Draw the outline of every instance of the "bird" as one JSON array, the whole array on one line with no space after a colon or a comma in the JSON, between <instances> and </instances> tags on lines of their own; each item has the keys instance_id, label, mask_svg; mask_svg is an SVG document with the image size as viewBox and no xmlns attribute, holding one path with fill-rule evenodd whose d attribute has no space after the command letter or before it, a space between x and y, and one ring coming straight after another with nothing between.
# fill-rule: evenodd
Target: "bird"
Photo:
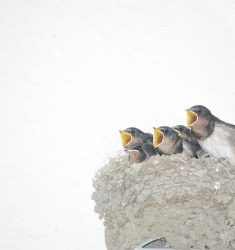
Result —
<instances>
[{"instance_id":1,"label":"bird","mask_svg":"<svg viewBox=\"0 0 235 250\"><path fill-rule=\"evenodd\" d=\"M187 113L187 124L191 129L192 133L195 137L203 149L209 153L209 154L218 158L222 158L227 160L233 165L235 165L235 125L227 123L214 116L208 108L202 105L195 105L188 109L186 109Z\"/></svg>"},{"instance_id":2,"label":"bird","mask_svg":"<svg viewBox=\"0 0 235 250\"><path fill-rule=\"evenodd\" d=\"M154 136L150 133L145 133L139 129L135 127L130 127L124 130L119 130L121 138L122 145L124 149L128 149L130 147L147 142L148 142L152 143L153 137Z\"/></svg>"},{"instance_id":3,"label":"bird","mask_svg":"<svg viewBox=\"0 0 235 250\"><path fill-rule=\"evenodd\" d=\"M154 148L153 143L148 141L144 142L141 146L147 157L148 158L149 158L154 155L157 155L158 153Z\"/></svg>"},{"instance_id":4,"label":"bird","mask_svg":"<svg viewBox=\"0 0 235 250\"><path fill-rule=\"evenodd\" d=\"M162 126L158 128L155 128L154 126L153 142L154 148L157 149L157 150L160 155L164 154L165 155L178 154L183 153L184 149L183 148L183 144L182 139L176 131L170 127L166 126Z\"/></svg>"},{"instance_id":5,"label":"bird","mask_svg":"<svg viewBox=\"0 0 235 250\"><path fill-rule=\"evenodd\" d=\"M194 136L189 128L183 125L178 125L173 127L171 127L179 133L179 135L182 139L183 143L183 147L187 152L190 156L192 158L205 158L209 157L209 155L206 151L202 149L196 138Z\"/></svg>"},{"instance_id":6,"label":"bird","mask_svg":"<svg viewBox=\"0 0 235 250\"><path fill-rule=\"evenodd\" d=\"M153 146L148 142L144 142L146 143L140 143L136 144L133 146L129 146L127 150L126 148L125 150L129 155L129 160L131 164L134 163L139 163L144 161L145 160L149 159L151 156L156 154L156 153Z\"/></svg>"},{"instance_id":7,"label":"bird","mask_svg":"<svg viewBox=\"0 0 235 250\"><path fill-rule=\"evenodd\" d=\"M189 140L190 141L196 141L195 137L192 134L190 128L187 127L183 125L178 125L171 127L178 132L181 137Z\"/></svg>"}]
</instances>

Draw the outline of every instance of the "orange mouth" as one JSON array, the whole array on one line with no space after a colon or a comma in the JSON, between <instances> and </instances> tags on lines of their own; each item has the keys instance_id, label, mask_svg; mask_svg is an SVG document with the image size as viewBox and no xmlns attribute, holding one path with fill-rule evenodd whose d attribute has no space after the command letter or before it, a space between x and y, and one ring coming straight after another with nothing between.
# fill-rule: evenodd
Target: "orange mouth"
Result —
<instances>
[{"instance_id":1,"label":"orange mouth","mask_svg":"<svg viewBox=\"0 0 235 250\"><path fill-rule=\"evenodd\" d=\"M159 147L162 142L163 142L164 136L163 132L156 128L152 128L154 129L153 139L153 143L154 147L155 148Z\"/></svg>"},{"instance_id":2,"label":"orange mouth","mask_svg":"<svg viewBox=\"0 0 235 250\"><path fill-rule=\"evenodd\" d=\"M191 126L196 123L198 119L198 115L194 112L190 110L187 110L187 126Z\"/></svg>"},{"instance_id":3,"label":"orange mouth","mask_svg":"<svg viewBox=\"0 0 235 250\"><path fill-rule=\"evenodd\" d=\"M127 146L127 145L132 139L132 135L129 133L125 131L119 131L121 136L121 140L122 146Z\"/></svg>"}]
</instances>

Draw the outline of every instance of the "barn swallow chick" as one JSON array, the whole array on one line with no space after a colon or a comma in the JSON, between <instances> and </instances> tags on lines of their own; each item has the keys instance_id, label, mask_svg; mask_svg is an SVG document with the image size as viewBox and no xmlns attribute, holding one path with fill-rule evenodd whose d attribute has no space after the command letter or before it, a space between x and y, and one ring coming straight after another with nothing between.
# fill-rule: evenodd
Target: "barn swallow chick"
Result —
<instances>
[{"instance_id":1,"label":"barn swallow chick","mask_svg":"<svg viewBox=\"0 0 235 250\"><path fill-rule=\"evenodd\" d=\"M203 149L213 156L226 159L232 164L235 164L235 126L231 124L225 122L221 120L212 114L210 110L204 106L200 105L197 105L187 109L187 124L191 129L192 133L196 138Z\"/></svg>"},{"instance_id":2,"label":"barn swallow chick","mask_svg":"<svg viewBox=\"0 0 235 250\"><path fill-rule=\"evenodd\" d=\"M125 149L126 152L129 153L129 160L131 164L134 163L139 163L144 161L145 160L150 158L151 156L156 154L156 153L152 144L148 142L141 144L136 144L133 146L129 146L128 149Z\"/></svg>"},{"instance_id":3,"label":"barn swallow chick","mask_svg":"<svg viewBox=\"0 0 235 250\"><path fill-rule=\"evenodd\" d=\"M178 132L181 137L186 139L190 141L196 141L195 137L192 135L191 130L187 127L183 125L179 125L172 127L172 128Z\"/></svg>"},{"instance_id":4,"label":"barn swallow chick","mask_svg":"<svg viewBox=\"0 0 235 250\"><path fill-rule=\"evenodd\" d=\"M129 148L124 150L129 154L129 161L131 164L134 163L139 163L144 161L147 157L147 156L143 149L142 148L141 144L136 144L133 146L129 146Z\"/></svg>"},{"instance_id":5,"label":"barn swallow chick","mask_svg":"<svg viewBox=\"0 0 235 250\"><path fill-rule=\"evenodd\" d=\"M148 142L143 143L141 147L142 147L143 150L147 156L147 158L151 158L150 157L157 154L157 151L155 150L153 145L152 142L146 141Z\"/></svg>"},{"instance_id":6,"label":"barn swallow chick","mask_svg":"<svg viewBox=\"0 0 235 250\"><path fill-rule=\"evenodd\" d=\"M183 153L183 146L182 139L175 130L171 128L166 126L164 126L157 128L153 128L154 130L153 138L153 142L154 148L160 153L158 154L163 154L167 155Z\"/></svg>"},{"instance_id":7,"label":"barn swallow chick","mask_svg":"<svg viewBox=\"0 0 235 250\"><path fill-rule=\"evenodd\" d=\"M200 145L196 139L191 132L191 130L185 126L183 125L178 125L172 128L177 131L182 139L183 143L183 147L186 152L193 158L204 158L209 157L208 153L202 149Z\"/></svg>"},{"instance_id":8,"label":"barn swallow chick","mask_svg":"<svg viewBox=\"0 0 235 250\"><path fill-rule=\"evenodd\" d=\"M120 133L122 145L125 148L123 149L127 149L130 147L132 147L138 144L142 144L146 142L152 142L152 134L148 133L145 133L137 128L133 127L131 127L124 130L121 130L119 131Z\"/></svg>"}]
</instances>

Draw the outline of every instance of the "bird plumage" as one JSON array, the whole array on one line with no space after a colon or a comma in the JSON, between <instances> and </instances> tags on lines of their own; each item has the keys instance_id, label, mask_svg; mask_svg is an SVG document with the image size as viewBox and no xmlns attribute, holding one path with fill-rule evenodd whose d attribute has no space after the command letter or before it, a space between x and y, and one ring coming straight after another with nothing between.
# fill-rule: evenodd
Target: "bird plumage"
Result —
<instances>
[{"instance_id":1,"label":"bird plumage","mask_svg":"<svg viewBox=\"0 0 235 250\"><path fill-rule=\"evenodd\" d=\"M201 105L197 105L192 107L188 111L188 124L191 128L193 134L196 138L203 149L206 150L209 154L219 158L223 158L227 159L230 163L235 164L235 126L221 120L212 114L209 109ZM194 121L191 124L190 121Z\"/></svg>"},{"instance_id":2,"label":"bird plumage","mask_svg":"<svg viewBox=\"0 0 235 250\"><path fill-rule=\"evenodd\" d=\"M208 157L208 153L205 152L201 147L197 140L193 135L190 129L183 125L178 125L173 127L173 129L177 131L182 139L183 143L183 147L184 149L188 154L191 158L203 158Z\"/></svg>"}]
</instances>

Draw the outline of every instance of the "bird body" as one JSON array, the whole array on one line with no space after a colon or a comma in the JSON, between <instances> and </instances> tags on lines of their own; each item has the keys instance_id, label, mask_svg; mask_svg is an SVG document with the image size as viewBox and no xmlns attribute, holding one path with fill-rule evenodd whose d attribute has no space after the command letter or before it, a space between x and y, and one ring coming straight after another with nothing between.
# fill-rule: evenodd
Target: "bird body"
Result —
<instances>
[{"instance_id":1,"label":"bird body","mask_svg":"<svg viewBox=\"0 0 235 250\"><path fill-rule=\"evenodd\" d=\"M198 158L198 156L197 151L200 150L201 150L201 148L199 144L197 145L198 144L194 144L186 139L182 138L183 144L183 148L188 154L191 158ZM199 145L199 148L196 147Z\"/></svg>"},{"instance_id":2,"label":"bird body","mask_svg":"<svg viewBox=\"0 0 235 250\"><path fill-rule=\"evenodd\" d=\"M235 129L232 128L221 123L216 123L214 127L214 130L212 134L208 137L204 139L198 139L198 141L202 148L206 150L209 154L215 156L219 158L223 158L227 159L233 164L235 164Z\"/></svg>"},{"instance_id":3,"label":"bird body","mask_svg":"<svg viewBox=\"0 0 235 250\"><path fill-rule=\"evenodd\" d=\"M141 145L136 145L135 147L131 148L127 149L129 150L125 150L129 155L129 161L131 164L134 163L139 163L143 161L147 158L147 156L141 147Z\"/></svg>"},{"instance_id":4,"label":"bird body","mask_svg":"<svg viewBox=\"0 0 235 250\"><path fill-rule=\"evenodd\" d=\"M188 126L190 126L193 134L196 138L203 149L207 151L209 154L219 158L224 158L228 160L231 164L235 164L235 126L231 124L225 122L221 120L212 114L209 109L201 105L196 105L187 110L187 118Z\"/></svg>"},{"instance_id":5,"label":"bird body","mask_svg":"<svg viewBox=\"0 0 235 250\"><path fill-rule=\"evenodd\" d=\"M152 142L146 141L148 142L143 143L141 146L147 157L147 158L151 158L150 157L157 154L157 151L155 150L153 145Z\"/></svg>"},{"instance_id":6,"label":"bird body","mask_svg":"<svg viewBox=\"0 0 235 250\"><path fill-rule=\"evenodd\" d=\"M185 150L191 158L203 158L208 157L208 155L201 147L196 138L192 134L190 129L183 125L178 125L173 127L173 129L177 131L182 139L184 151Z\"/></svg>"},{"instance_id":7,"label":"bird body","mask_svg":"<svg viewBox=\"0 0 235 250\"><path fill-rule=\"evenodd\" d=\"M129 160L131 164L134 163L139 163L145 160L150 158L151 156L156 154L156 152L152 144L148 142L144 142L146 143L138 144L131 146L127 149L124 150L128 153L129 153Z\"/></svg>"}]
</instances>

